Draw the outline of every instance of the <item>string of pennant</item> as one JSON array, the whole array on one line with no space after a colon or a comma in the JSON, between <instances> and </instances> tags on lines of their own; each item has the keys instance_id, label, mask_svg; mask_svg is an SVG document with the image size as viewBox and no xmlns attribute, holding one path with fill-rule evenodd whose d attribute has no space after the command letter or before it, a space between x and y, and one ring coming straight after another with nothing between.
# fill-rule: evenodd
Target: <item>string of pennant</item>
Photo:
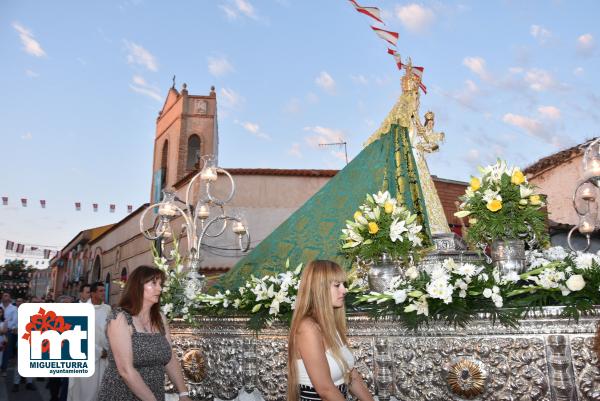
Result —
<instances>
[{"instance_id":1,"label":"string of pennant","mask_svg":"<svg viewBox=\"0 0 600 401\"><path fill-rule=\"evenodd\" d=\"M11 240L6 240L6 251L10 251L19 254L23 254L27 252L33 252L41 254L43 253L43 258L48 259L53 257L61 252L54 249L43 248L43 246L37 246L19 243Z\"/></svg>"},{"instance_id":2,"label":"string of pennant","mask_svg":"<svg viewBox=\"0 0 600 401\"><path fill-rule=\"evenodd\" d=\"M363 14L384 25L386 25L382 19L380 10L376 7L368 7L359 5L356 0L349 0L356 10L358 12ZM381 38L396 48L399 37L399 33L397 32L387 30L371 25L372 30ZM422 91L426 94L427 90L426 86L421 81L424 70L424 68L419 66L411 66L412 73L419 78L419 85ZM400 55L396 50L388 48L387 50L388 54L392 55L399 70L406 69L407 65L403 63Z\"/></svg>"},{"instance_id":3,"label":"string of pennant","mask_svg":"<svg viewBox=\"0 0 600 401\"><path fill-rule=\"evenodd\" d=\"M28 207L30 201L26 198L20 198L20 203L22 207ZM82 210L82 202L74 202L74 208L77 212ZM9 206L9 198L6 196L2 196L2 206ZM98 212L99 208L99 203L91 203L91 207L93 212ZM117 205L115 204L109 204L108 207L110 213L115 213ZM40 207L45 209L47 205L47 200L39 200ZM133 205L126 205L127 213L132 213L133 209Z\"/></svg>"}]
</instances>

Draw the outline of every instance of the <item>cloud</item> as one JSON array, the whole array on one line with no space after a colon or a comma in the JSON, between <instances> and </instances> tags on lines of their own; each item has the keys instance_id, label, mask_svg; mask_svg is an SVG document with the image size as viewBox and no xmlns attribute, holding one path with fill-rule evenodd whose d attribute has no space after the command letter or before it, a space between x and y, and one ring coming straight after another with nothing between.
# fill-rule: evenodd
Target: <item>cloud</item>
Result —
<instances>
[{"instance_id":1,"label":"cloud","mask_svg":"<svg viewBox=\"0 0 600 401\"><path fill-rule=\"evenodd\" d=\"M212 75L217 77L225 75L230 72L234 71L233 67L225 57L219 57L221 58L213 57L208 57L208 70Z\"/></svg>"},{"instance_id":2,"label":"cloud","mask_svg":"<svg viewBox=\"0 0 600 401\"><path fill-rule=\"evenodd\" d=\"M583 76L585 72L583 67L578 67L574 69L573 72L574 75L579 77Z\"/></svg>"},{"instance_id":3,"label":"cloud","mask_svg":"<svg viewBox=\"0 0 600 401\"><path fill-rule=\"evenodd\" d=\"M29 132L25 133L25 134L21 136L21 139L26 140L31 140L32 138L32 134Z\"/></svg>"},{"instance_id":4,"label":"cloud","mask_svg":"<svg viewBox=\"0 0 600 401\"><path fill-rule=\"evenodd\" d=\"M405 6L397 6L395 11L397 17L408 31L415 33L424 33L435 20L435 13L430 9L417 4L413 3Z\"/></svg>"},{"instance_id":5,"label":"cloud","mask_svg":"<svg viewBox=\"0 0 600 401\"><path fill-rule=\"evenodd\" d=\"M525 74L524 79L531 89L538 92L547 90L557 86L556 82L553 77L550 73L544 70L535 68L528 70Z\"/></svg>"},{"instance_id":6,"label":"cloud","mask_svg":"<svg viewBox=\"0 0 600 401\"><path fill-rule=\"evenodd\" d=\"M541 106L536 110L544 117L551 120L557 120L561 118L561 110L553 106Z\"/></svg>"},{"instance_id":7,"label":"cloud","mask_svg":"<svg viewBox=\"0 0 600 401\"><path fill-rule=\"evenodd\" d=\"M302 158L302 154L299 143L296 142L292 144L291 148L287 150L287 154L288 154L297 158Z\"/></svg>"},{"instance_id":8,"label":"cloud","mask_svg":"<svg viewBox=\"0 0 600 401\"><path fill-rule=\"evenodd\" d=\"M481 79L486 81L491 79L491 75L488 72L486 68L486 62L483 58L479 57L467 57L463 59L463 64L470 70L481 78Z\"/></svg>"},{"instance_id":9,"label":"cloud","mask_svg":"<svg viewBox=\"0 0 600 401\"><path fill-rule=\"evenodd\" d=\"M335 88L336 84L334 79L332 78L330 74L325 71L322 71L316 79L315 77L315 83L320 87L327 92L331 94L335 94Z\"/></svg>"},{"instance_id":10,"label":"cloud","mask_svg":"<svg viewBox=\"0 0 600 401\"><path fill-rule=\"evenodd\" d=\"M257 19L258 17L255 10L253 6L249 1L245 0L231 0L226 3L219 6L225 13L226 17L230 20L235 20L242 15L252 19Z\"/></svg>"},{"instance_id":11,"label":"cloud","mask_svg":"<svg viewBox=\"0 0 600 401\"><path fill-rule=\"evenodd\" d=\"M452 98L462 105L473 110L477 110L475 99L480 92L478 86L471 80L465 80L465 87L461 90L451 95Z\"/></svg>"},{"instance_id":12,"label":"cloud","mask_svg":"<svg viewBox=\"0 0 600 401\"><path fill-rule=\"evenodd\" d=\"M29 69L28 68L25 72L26 75L31 78L37 78L41 75Z\"/></svg>"},{"instance_id":13,"label":"cloud","mask_svg":"<svg viewBox=\"0 0 600 401\"><path fill-rule=\"evenodd\" d=\"M127 59L128 64L138 64L143 66L151 71L158 71L158 64L156 58L147 50L140 45L135 43L125 40L123 41L128 52Z\"/></svg>"},{"instance_id":14,"label":"cloud","mask_svg":"<svg viewBox=\"0 0 600 401\"><path fill-rule=\"evenodd\" d=\"M300 113L302 109L302 105L300 100L297 98L291 98L285 105L283 109L286 113L295 114Z\"/></svg>"},{"instance_id":15,"label":"cloud","mask_svg":"<svg viewBox=\"0 0 600 401\"><path fill-rule=\"evenodd\" d=\"M548 30L541 26L537 25L532 25L530 29L530 33L540 44L544 44L552 37L552 33Z\"/></svg>"},{"instance_id":16,"label":"cloud","mask_svg":"<svg viewBox=\"0 0 600 401\"><path fill-rule=\"evenodd\" d=\"M19 34L20 39L23 45L23 50L27 53L34 56L39 57L47 56L45 52L38 41L34 39L34 35L26 28L17 22L13 22L12 26Z\"/></svg>"},{"instance_id":17,"label":"cloud","mask_svg":"<svg viewBox=\"0 0 600 401\"><path fill-rule=\"evenodd\" d=\"M595 47L595 39L591 33L587 33L580 36L577 40L577 49L578 53L585 56L590 55L593 51Z\"/></svg>"},{"instance_id":18,"label":"cloud","mask_svg":"<svg viewBox=\"0 0 600 401\"><path fill-rule=\"evenodd\" d=\"M363 85L367 85L368 84L368 80L364 75L360 74L358 75L351 75L350 77L353 82L359 84Z\"/></svg>"},{"instance_id":19,"label":"cloud","mask_svg":"<svg viewBox=\"0 0 600 401\"><path fill-rule=\"evenodd\" d=\"M161 103L163 100L162 96L160 95L160 91L158 87L148 84L143 77L138 75L134 75L132 79L132 83L129 84L130 89L137 93L144 95L153 99Z\"/></svg>"},{"instance_id":20,"label":"cloud","mask_svg":"<svg viewBox=\"0 0 600 401\"><path fill-rule=\"evenodd\" d=\"M312 132L314 134L305 137L306 142L312 147L317 148L321 144L332 143L345 142L345 136L341 130L340 130L318 126L310 127L312 126L308 126L303 129L306 131Z\"/></svg>"},{"instance_id":21,"label":"cloud","mask_svg":"<svg viewBox=\"0 0 600 401\"><path fill-rule=\"evenodd\" d=\"M271 140L271 137L267 134L261 131L260 127L258 124L250 122L240 122L236 120L235 123L241 126L247 131L258 138L267 140Z\"/></svg>"},{"instance_id":22,"label":"cloud","mask_svg":"<svg viewBox=\"0 0 600 401\"><path fill-rule=\"evenodd\" d=\"M220 95L223 100L225 106L232 108L239 106L240 104L244 102L244 98L232 89L228 88L221 88Z\"/></svg>"},{"instance_id":23,"label":"cloud","mask_svg":"<svg viewBox=\"0 0 600 401\"><path fill-rule=\"evenodd\" d=\"M520 128L530 135L546 142L550 143L554 146L559 148L563 146L563 140L543 124L543 123L536 119L516 114L508 113L503 116L503 122Z\"/></svg>"},{"instance_id":24,"label":"cloud","mask_svg":"<svg viewBox=\"0 0 600 401\"><path fill-rule=\"evenodd\" d=\"M467 151L467 153L462 156L462 159L469 164L472 165L476 166L476 165L480 164L481 156L480 152L478 149L472 148Z\"/></svg>"}]
</instances>

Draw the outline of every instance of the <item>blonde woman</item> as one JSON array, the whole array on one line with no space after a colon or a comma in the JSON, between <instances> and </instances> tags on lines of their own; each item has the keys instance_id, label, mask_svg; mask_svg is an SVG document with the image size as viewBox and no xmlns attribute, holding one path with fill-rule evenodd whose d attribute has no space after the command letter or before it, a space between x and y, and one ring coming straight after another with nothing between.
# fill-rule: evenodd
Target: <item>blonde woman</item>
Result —
<instances>
[{"instance_id":1,"label":"blonde woman","mask_svg":"<svg viewBox=\"0 0 600 401\"><path fill-rule=\"evenodd\" d=\"M360 374L354 367L354 357L349 349L346 334L346 320L344 302L344 297L347 291L344 285L346 275L342 268L332 261L317 260L308 264L302 275L290 331L288 351L288 401L313 401L317 400L330 401L345 401L348 390L361 401L373 401L373 397L368 390Z\"/></svg>"}]
</instances>

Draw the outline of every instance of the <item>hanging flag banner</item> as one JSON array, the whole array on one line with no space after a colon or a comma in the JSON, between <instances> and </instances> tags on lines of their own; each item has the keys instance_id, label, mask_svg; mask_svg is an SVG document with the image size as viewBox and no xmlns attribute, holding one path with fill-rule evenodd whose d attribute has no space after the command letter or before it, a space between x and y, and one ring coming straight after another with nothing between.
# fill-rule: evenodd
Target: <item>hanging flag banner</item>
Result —
<instances>
[{"instance_id":1,"label":"hanging flag banner","mask_svg":"<svg viewBox=\"0 0 600 401\"><path fill-rule=\"evenodd\" d=\"M21 198L21 202L23 207L27 207L27 198Z\"/></svg>"},{"instance_id":2,"label":"hanging flag banner","mask_svg":"<svg viewBox=\"0 0 600 401\"><path fill-rule=\"evenodd\" d=\"M12 251L14 246L14 242L12 241L6 241L6 250L8 250Z\"/></svg>"},{"instance_id":3,"label":"hanging flag banner","mask_svg":"<svg viewBox=\"0 0 600 401\"><path fill-rule=\"evenodd\" d=\"M133 209L133 206L131 205L127 205L127 211L128 213L132 213Z\"/></svg>"},{"instance_id":4,"label":"hanging flag banner","mask_svg":"<svg viewBox=\"0 0 600 401\"><path fill-rule=\"evenodd\" d=\"M80 211L81 209L81 203L79 202L75 202L75 207L76 211Z\"/></svg>"},{"instance_id":5,"label":"hanging flag banner","mask_svg":"<svg viewBox=\"0 0 600 401\"><path fill-rule=\"evenodd\" d=\"M4 206L8 205L8 197L4 197L3 195L2 200L3 205L6 205Z\"/></svg>"},{"instance_id":6,"label":"hanging flag banner","mask_svg":"<svg viewBox=\"0 0 600 401\"><path fill-rule=\"evenodd\" d=\"M46 206L46 200L40 200L40 204L42 208L45 208Z\"/></svg>"},{"instance_id":7,"label":"hanging flag banner","mask_svg":"<svg viewBox=\"0 0 600 401\"><path fill-rule=\"evenodd\" d=\"M377 21L385 25L385 24L381 18L380 12L379 8L375 7L365 7L361 6L354 0L349 0L353 5L357 11L372 18Z\"/></svg>"},{"instance_id":8,"label":"hanging flag banner","mask_svg":"<svg viewBox=\"0 0 600 401\"><path fill-rule=\"evenodd\" d=\"M52 251L48 249L44 249L44 259L49 259L51 252Z\"/></svg>"},{"instance_id":9,"label":"hanging flag banner","mask_svg":"<svg viewBox=\"0 0 600 401\"><path fill-rule=\"evenodd\" d=\"M97 212L98 210L98 204L96 203L94 203L92 204L93 208L93 212Z\"/></svg>"},{"instance_id":10,"label":"hanging flag banner","mask_svg":"<svg viewBox=\"0 0 600 401\"><path fill-rule=\"evenodd\" d=\"M116 208L117 207L113 204L110 204L109 209L110 213L114 213Z\"/></svg>"},{"instance_id":11,"label":"hanging flag banner","mask_svg":"<svg viewBox=\"0 0 600 401\"><path fill-rule=\"evenodd\" d=\"M17 244L16 251L14 252L19 253L23 253L24 251L25 246L22 244Z\"/></svg>"},{"instance_id":12,"label":"hanging flag banner","mask_svg":"<svg viewBox=\"0 0 600 401\"><path fill-rule=\"evenodd\" d=\"M387 52L394 57L394 59L399 70L400 68L400 71L403 67L404 66L402 62L400 54L395 50L388 48Z\"/></svg>"},{"instance_id":13,"label":"hanging flag banner","mask_svg":"<svg viewBox=\"0 0 600 401\"><path fill-rule=\"evenodd\" d=\"M386 41L394 46L396 46L397 41L399 37L399 33L385 30L372 26L371 27L376 34L382 39L386 40Z\"/></svg>"},{"instance_id":14,"label":"hanging flag banner","mask_svg":"<svg viewBox=\"0 0 600 401\"><path fill-rule=\"evenodd\" d=\"M38 248L39 250L39 248L35 246L31 246L30 249L32 251L36 251Z\"/></svg>"}]
</instances>

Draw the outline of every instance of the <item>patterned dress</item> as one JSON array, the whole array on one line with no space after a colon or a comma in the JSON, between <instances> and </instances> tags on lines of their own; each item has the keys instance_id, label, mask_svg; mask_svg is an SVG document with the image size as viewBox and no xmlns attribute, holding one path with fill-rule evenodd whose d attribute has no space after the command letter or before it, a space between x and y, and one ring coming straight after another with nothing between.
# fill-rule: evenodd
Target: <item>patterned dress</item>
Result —
<instances>
[{"instance_id":1,"label":"patterned dress","mask_svg":"<svg viewBox=\"0 0 600 401\"><path fill-rule=\"evenodd\" d=\"M133 330L131 337L133 356L133 366L140 374L143 380L153 393L158 401L162 401L165 397L164 387L165 377L165 365L171 360L171 347L164 334L158 333L152 333L138 332L133 323L131 314L120 308L114 308L107 318L108 323L122 313ZM108 357L108 365L103 378L98 397L98 401L133 401L138 399L126 384L118 372L112 351L109 346Z\"/></svg>"}]
</instances>

